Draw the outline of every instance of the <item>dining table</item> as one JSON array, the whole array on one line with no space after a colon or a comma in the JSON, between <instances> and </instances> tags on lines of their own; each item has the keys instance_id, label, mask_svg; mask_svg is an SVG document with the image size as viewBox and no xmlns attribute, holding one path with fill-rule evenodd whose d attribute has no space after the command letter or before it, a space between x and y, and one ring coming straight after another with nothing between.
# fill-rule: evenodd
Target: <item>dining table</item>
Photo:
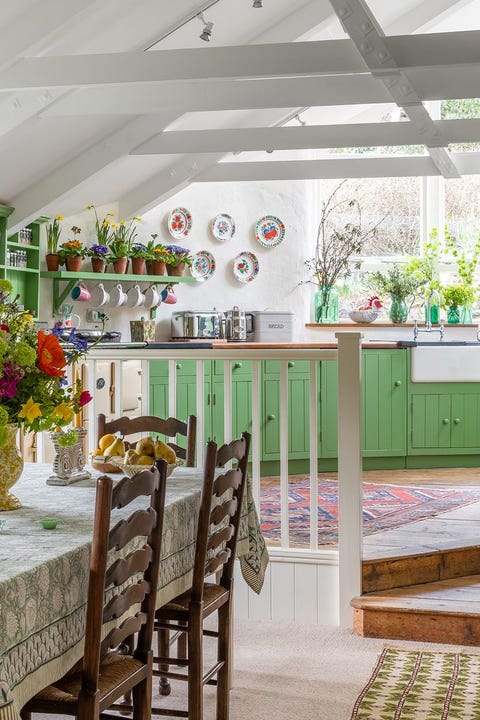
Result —
<instances>
[{"instance_id":1,"label":"dining table","mask_svg":"<svg viewBox=\"0 0 480 720\"><path fill-rule=\"evenodd\" d=\"M68 485L51 485L46 482L52 471L51 465L39 463L26 463L21 477L13 490L23 505L19 510L0 513L0 520L6 521L0 531L0 720L19 720L21 708L33 695L65 674L83 655L90 552L92 538L96 480L102 473L89 468L92 476ZM189 588L192 578L197 522L203 479L203 468L176 467L168 478L157 599L158 608ZM269 555L262 535L249 479L243 502L237 550L241 572L248 585L257 593L261 591ZM53 517L58 521L55 528L46 529L41 521ZM117 509L112 515L112 523L120 519L122 511ZM119 480L123 475L111 475Z\"/></svg>"}]
</instances>

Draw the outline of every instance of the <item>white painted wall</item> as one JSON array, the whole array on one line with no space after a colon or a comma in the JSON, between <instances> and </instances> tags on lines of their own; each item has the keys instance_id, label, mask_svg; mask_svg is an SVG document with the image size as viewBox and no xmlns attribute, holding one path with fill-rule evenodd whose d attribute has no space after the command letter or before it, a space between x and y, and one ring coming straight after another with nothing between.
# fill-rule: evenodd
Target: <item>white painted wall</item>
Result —
<instances>
[{"instance_id":1,"label":"white painted wall","mask_svg":"<svg viewBox=\"0 0 480 720\"><path fill-rule=\"evenodd\" d=\"M310 311L314 287L310 285L299 286L300 282L308 278L304 264L305 259L312 256L315 236L314 203L314 183L310 181L295 182L245 183L227 184L217 183L192 185L147 213L142 219L143 239L149 239L151 233L159 233L158 241L178 243L170 235L167 228L167 219L170 211L177 206L188 207L193 219L192 230L188 241L181 242L194 253L206 249L214 255L217 265L216 273L205 282L179 286L176 292L179 301L174 305L161 305L157 312L157 339L170 338L170 312L186 309L197 310L227 310L236 305L245 310L292 310L295 316L294 339L302 340L306 333L304 324L310 321ZM277 215L286 225L285 240L275 248L265 248L256 241L254 232L256 223L265 214ZM250 283L241 283L233 276L233 258L244 249L256 254L261 268L256 279ZM148 315L146 310L106 309L110 319L109 328L123 331L123 339L129 340L129 321ZM233 239L222 243L214 239L211 230L212 219L220 212L228 213L234 218L237 230ZM89 245L94 241L92 212L86 212L64 220L64 227L68 229L75 224L82 228L81 238ZM42 295L47 301L42 306L42 319L51 321L51 282L43 281ZM84 315L88 303L75 303L75 312L82 316L82 326L86 326ZM110 210L117 212L117 208L113 205L96 209L100 217ZM62 240L68 239L68 232L63 231ZM84 267L89 270L89 263L86 259ZM93 281L86 284L93 287ZM147 287L148 281L141 287Z\"/></svg>"}]
</instances>

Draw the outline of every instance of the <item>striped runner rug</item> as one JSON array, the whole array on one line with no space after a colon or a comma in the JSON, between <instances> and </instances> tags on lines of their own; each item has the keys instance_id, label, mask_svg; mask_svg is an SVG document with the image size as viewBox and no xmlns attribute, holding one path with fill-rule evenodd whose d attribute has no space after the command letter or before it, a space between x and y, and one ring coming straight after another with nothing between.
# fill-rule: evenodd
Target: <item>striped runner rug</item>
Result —
<instances>
[{"instance_id":1,"label":"striped runner rug","mask_svg":"<svg viewBox=\"0 0 480 720\"><path fill-rule=\"evenodd\" d=\"M350 720L480 720L480 654L407 650L387 646L382 652L373 673L357 699Z\"/></svg>"}]
</instances>

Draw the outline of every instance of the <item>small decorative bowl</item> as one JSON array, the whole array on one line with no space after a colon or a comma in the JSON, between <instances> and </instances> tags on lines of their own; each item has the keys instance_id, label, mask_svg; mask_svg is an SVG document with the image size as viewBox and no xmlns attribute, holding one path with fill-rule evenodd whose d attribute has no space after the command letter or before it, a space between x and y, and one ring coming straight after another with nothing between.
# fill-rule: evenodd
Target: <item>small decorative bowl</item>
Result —
<instances>
[{"instance_id":1,"label":"small decorative bowl","mask_svg":"<svg viewBox=\"0 0 480 720\"><path fill-rule=\"evenodd\" d=\"M348 314L351 320L357 323L370 323L377 319L381 313L381 310L353 310Z\"/></svg>"},{"instance_id":2,"label":"small decorative bowl","mask_svg":"<svg viewBox=\"0 0 480 720\"><path fill-rule=\"evenodd\" d=\"M124 472L128 477L132 477L136 474L142 470L149 469L151 468L151 465L137 465L119 464L118 467L120 472ZM168 478L175 468L183 464L184 461L178 458L175 463L167 465L167 476ZM152 457L152 464L156 460Z\"/></svg>"},{"instance_id":3,"label":"small decorative bowl","mask_svg":"<svg viewBox=\"0 0 480 720\"><path fill-rule=\"evenodd\" d=\"M56 529L57 526L59 521L57 518L41 518L40 522L43 528L47 530Z\"/></svg>"}]
</instances>

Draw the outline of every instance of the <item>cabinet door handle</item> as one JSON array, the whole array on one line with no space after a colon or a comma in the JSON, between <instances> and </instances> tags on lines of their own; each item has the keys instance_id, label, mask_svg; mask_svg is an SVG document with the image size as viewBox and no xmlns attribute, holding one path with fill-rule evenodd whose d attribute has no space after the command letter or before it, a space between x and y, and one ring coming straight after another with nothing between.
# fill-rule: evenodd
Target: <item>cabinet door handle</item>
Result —
<instances>
[{"instance_id":1,"label":"cabinet door handle","mask_svg":"<svg viewBox=\"0 0 480 720\"><path fill-rule=\"evenodd\" d=\"M461 420L460 418L455 418L454 420L454 424L460 424Z\"/></svg>"},{"instance_id":2,"label":"cabinet door handle","mask_svg":"<svg viewBox=\"0 0 480 720\"><path fill-rule=\"evenodd\" d=\"M293 361L288 361L287 365L289 366L287 367L293 367L295 366L295 362Z\"/></svg>"},{"instance_id":3,"label":"cabinet door handle","mask_svg":"<svg viewBox=\"0 0 480 720\"><path fill-rule=\"evenodd\" d=\"M394 386L397 387L398 387L402 385L402 381L401 380L398 380L394 381Z\"/></svg>"},{"instance_id":4,"label":"cabinet door handle","mask_svg":"<svg viewBox=\"0 0 480 720\"><path fill-rule=\"evenodd\" d=\"M181 363L177 363L176 365L176 369L178 370L182 368L182 364Z\"/></svg>"},{"instance_id":5,"label":"cabinet door handle","mask_svg":"<svg viewBox=\"0 0 480 720\"><path fill-rule=\"evenodd\" d=\"M240 362L235 362L233 366L234 369L237 369L242 368L243 364Z\"/></svg>"},{"instance_id":6,"label":"cabinet door handle","mask_svg":"<svg viewBox=\"0 0 480 720\"><path fill-rule=\"evenodd\" d=\"M447 418L444 418L442 421L442 422L444 425L448 425L450 422L451 421Z\"/></svg>"},{"instance_id":7,"label":"cabinet door handle","mask_svg":"<svg viewBox=\"0 0 480 720\"><path fill-rule=\"evenodd\" d=\"M267 420L275 420L276 418L277 417L273 414L269 414L267 417Z\"/></svg>"}]
</instances>

